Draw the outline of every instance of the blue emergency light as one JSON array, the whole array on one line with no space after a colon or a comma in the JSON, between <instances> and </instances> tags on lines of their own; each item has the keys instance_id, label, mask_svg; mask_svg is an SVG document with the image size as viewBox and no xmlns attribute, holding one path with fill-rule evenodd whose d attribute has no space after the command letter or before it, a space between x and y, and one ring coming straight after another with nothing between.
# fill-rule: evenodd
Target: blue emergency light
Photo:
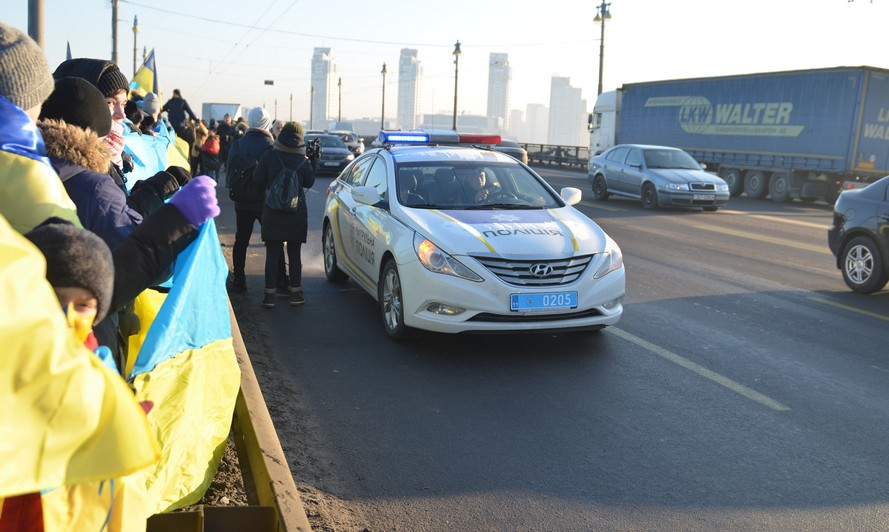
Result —
<instances>
[{"instance_id":1,"label":"blue emergency light","mask_svg":"<svg viewBox=\"0 0 889 532\"><path fill-rule=\"evenodd\" d=\"M380 138L383 144L428 144L430 139L429 135L424 132L385 131L380 131Z\"/></svg>"}]
</instances>

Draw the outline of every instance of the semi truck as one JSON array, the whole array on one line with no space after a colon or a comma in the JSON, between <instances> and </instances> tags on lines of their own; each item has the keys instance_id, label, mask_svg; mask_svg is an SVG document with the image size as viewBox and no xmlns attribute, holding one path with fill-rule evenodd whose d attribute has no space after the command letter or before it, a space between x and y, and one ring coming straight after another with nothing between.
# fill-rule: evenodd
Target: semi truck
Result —
<instances>
[{"instance_id":1,"label":"semi truck","mask_svg":"<svg viewBox=\"0 0 889 532\"><path fill-rule=\"evenodd\" d=\"M201 118L209 123L212 118L218 121L223 120L225 114L229 114L233 120L237 120L241 116L242 108L240 104L234 103L203 103L202 108Z\"/></svg>"},{"instance_id":2,"label":"semi truck","mask_svg":"<svg viewBox=\"0 0 889 532\"><path fill-rule=\"evenodd\" d=\"M814 201L820 198L832 204L843 189L861 187L889 173L889 70L860 66L632 83L600 95L590 116L590 152L592 157L616 144L648 144L678 147L688 152L727 182L733 197L744 193L751 198L769 197L780 202L791 200Z\"/></svg>"}]
</instances>

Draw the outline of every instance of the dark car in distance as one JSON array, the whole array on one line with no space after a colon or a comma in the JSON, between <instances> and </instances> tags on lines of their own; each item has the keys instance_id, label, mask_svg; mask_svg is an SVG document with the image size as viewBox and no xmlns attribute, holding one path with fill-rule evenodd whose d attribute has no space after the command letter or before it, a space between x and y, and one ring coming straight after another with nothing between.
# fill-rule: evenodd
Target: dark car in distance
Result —
<instances>
[{"instance_id":1,"label":"dark car in distance","mask_svg":"<svg viewBox=\"0 0 889 532\"><path fill-rule=\"evenodd\" d=\"M331 175L336 176L356 157L338 135L330 134L306 133L305 140L307 144L315 139L319 139L321 150L321 157L314 168L317 175Z\"/></svg>"},{"instance_id":2,"label":"dark car in distance","mask_svg":"<svg viewBox=\"0 0 889 532\"><path fill-rule=\"evenodd\" d=\"M841 271L845 282L849 288L858 293L869 294L882 290L889 280L889 175L863 188L845 191L841 193L834 206L833 224L828 228L828 245L837 259L837 266Z\"/></svg>"},{"instance_id":3,"label":"dark car in distance","mask_svg":"<svg viewBox=\"0 0 889 532\"><path fill-rule=\"evenodd\" d=\"M528 154L525 148L524 148L517 142L512 140L502 139L500 144L491 146L493 150L509 155L516 159L523 164L528 164Z\"/></svg>"}]
</instances>

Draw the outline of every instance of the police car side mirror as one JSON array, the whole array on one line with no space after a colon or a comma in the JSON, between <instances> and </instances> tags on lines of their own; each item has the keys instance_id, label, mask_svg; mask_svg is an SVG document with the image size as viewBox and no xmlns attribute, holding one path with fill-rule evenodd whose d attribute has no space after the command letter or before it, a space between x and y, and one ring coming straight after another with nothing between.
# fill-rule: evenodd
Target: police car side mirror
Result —
<instances>
[{"instance_id":1,"label":"police car side mirror","mask_svg":"<svg viewBox=\"0 0 889 532\"><path fill-rule=\"evenodd\" d=\"M352 191L352 196L355 201L359 203L373 206L381 202L383 198L380 196L375 187L371 186L360 186L354 188Z\"/></svg>"},{"instance_id":2,"label":"police car side mirror","mask_svg":"<svg viewBox=\"0 0 889 532\"><path fill-rule=\"evenodd\" d=\"M573 187L565 187L560 190L560 195L565 202L569 205L574 205L580 202L582 198L582 192L580 189Z\"/></svg>"}]
</instances>

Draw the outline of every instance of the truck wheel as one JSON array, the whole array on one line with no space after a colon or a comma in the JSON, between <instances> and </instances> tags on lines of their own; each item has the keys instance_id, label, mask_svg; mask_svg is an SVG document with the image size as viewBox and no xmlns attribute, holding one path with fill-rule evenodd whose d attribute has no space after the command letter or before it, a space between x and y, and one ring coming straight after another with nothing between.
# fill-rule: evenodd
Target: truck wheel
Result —
<instances>
[{"instance_id":1,"label":"truck wheel","mask_svg":"<svg viewBox=\"0 0 889 532\"><path fill-rule=\"evenodd\" d=\"M727 169L721 172L721 176L726 182L729 188L730 195L733 197L739 196L743 191L743 178L740 170L732 168L731 169Z\"/></svg>"},{"instance_id":2,"label":"truck wheel","mask_svg":"<svg viewBox=\"0 0 889 532\"><path fill-rule=\"evenodd\" d=\"M657 193L655 186L649 182L643 185L641 193L641 199L644 208L654 210L658 209L659 205Z\"/></svg>"},{"instance_id":3,"label":"truck wheel","mask_svg":"<svg viewBox=\"0 0 889 532\"><path fill-rule=\"evenodd\" d=\"M887 283L888 278L883 266L879 248L869 237L859 236L852 239L843 249L841 262L843 278L848 287L857 293L868 294L881 290Z\"/></svg>"},{"instance_id":4,"label":"truck wheel","mask_svg":"<svg viewBox=\"0 0 889 532\"><path fill-rule=\"evenodd\" d=\"M610 195L607 188L607 184L605 179L603 175L597 174L593 180L592 189L594 198L597 200L603 201L608 199Z\"/></svg>"},{"instance_id":5,"label":"truck wheel","mask_svg":"<svg viewBox=\"0 0 889 532\"><path fill-rule=\"evenodd\" d=\"M754 199L760 199L764 197L768 190L768 186L766 177L764 173L760 171L751 170L746 173L744 181L744 188L749 198Z\"/></svg>"},{"instance_id":6,"label":"truck wheel","mask_svg":"<svg viewBox=\"0 0 889 532\"><path fill-rule=\"evenodd\" d=\"M772 174L769 184L769 194L772 200L776 202L786 202L790 200L789 181L789 174L781 172L777 172Z\"/></svg>"}]
</instances>

